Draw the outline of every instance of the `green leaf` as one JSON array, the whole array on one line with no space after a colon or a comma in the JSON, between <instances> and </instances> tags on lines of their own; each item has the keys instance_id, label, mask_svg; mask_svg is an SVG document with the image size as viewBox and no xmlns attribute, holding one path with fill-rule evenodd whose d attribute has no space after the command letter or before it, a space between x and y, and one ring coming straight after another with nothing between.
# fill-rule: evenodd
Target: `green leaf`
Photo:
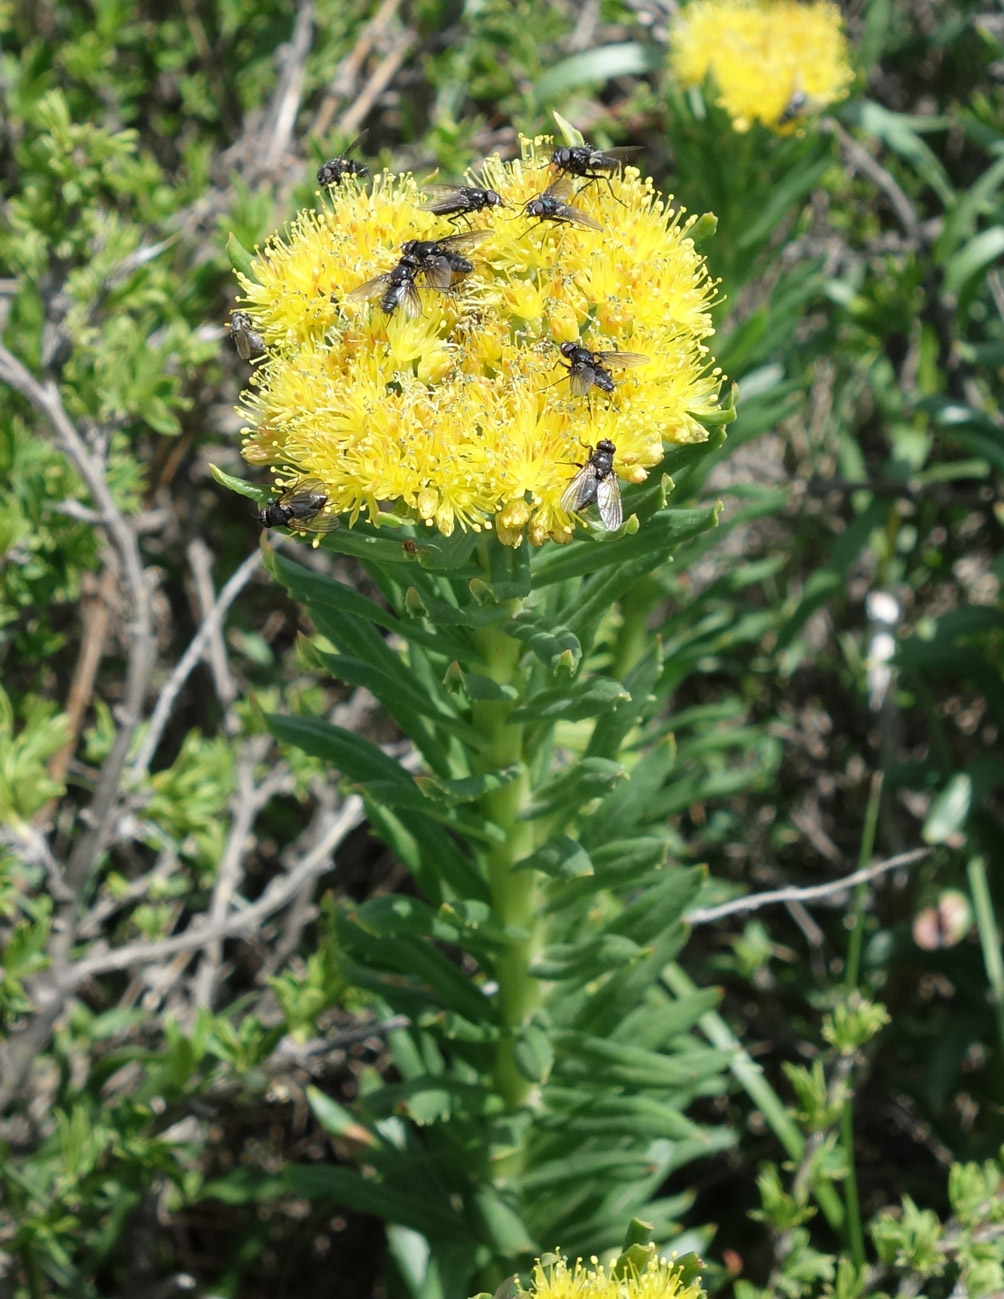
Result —
<instances>
[{"instance_id":1,"label":"green leaf","mask_svg":"<svg viewBox=\"0 0 1004 1299\"><path fill-rule=\"evenodd\" d=\"M272 488L266 485L253 484L229 474L222 470L211 462L208 466L213 477L219 484L236 493L252 500L259 505L264 505L274 499L275 493Z\"/></svg>"},{"instance_id":2,"label":"green leaf","mask_svg":"<svg viewBox=\"0 0 1004 1299\"><path fill-rule=\"evenodd\" d=\"M551 1046L549 1026L539 1012L531 1020L521 1026L513 1048L513 1057L516 1067L522 1076L531 1082L541 1084L546 1082L553 1066L554 1054Z\"/></svg>"},{"instance_id":3,"label":"green leaf","mask_svg":"<svg viewBox=\"0 0 1004 1299\"><path fill-rule=\"evenodd\" d=\"M612 1035L614 1039L627 1041L632 1045L651 1050L663 1049L672 1039L689 1031L702 1015L714 1009L721 999L721 990L713 987L698 990L691 994L667 1000L661 1006L651 1003L640 1006L630 1013ZM680 872L691 877L692 871Z\"/></svg>"},{"instance_id":4,"label":"green leaf","mask_svg":"<svg viewBox=\"0 0 1004 1299\"><path fill-rule=\"evenodd\" d=\"M580 1127L587 1135L590 1130L618 1132L647 1141L662 1137L677 1141L701 1135L702 1129L684 1115L662 1100L643 1095L627 1095L615 1092L608 1095L590 1095L588 1106L583 1107L583 1093L577 1088L562 1087L551 1081L544 1097L548 1110L560 1113L562 1130L575 1131Z\"/></svg>"},{"instance_id":5,"label":"green leaf","mask_svg":"<svg viewBox=\"0 0 1004 1299\"><path fill-rule=\"evenodd\" d=\"M573 578L594 574L599 570L619 569L622 564L641 563L640 571L649 571L665 558L675 545L717 524L721 506L717 504L710 507L662 510L652 516L636 534L623 536L604 544L589 540L543 551L542 556L534 565L534 589ZM574 629L573 620L568 616L562 620L568 628ZM569 610L576 608L577 601L569 605Z\"/></svg>"},{"instance_id":6,"label":"green leaf","mask_svg":"<svg viewBox=\"0 0 1004 1299\"><path fill-rule=\"evenodd\" d=\"M546 104L577 86L602 82L621 76L640 76L662 67L665 61L665 52L653 46L645 46L637 42L624 42L594 48L568 57L558 62L535 83L534 91L538 104ZM581 134L552 110L567 144L583 143Z\"/></svg>"},{"instance_id":7,"label":"green leaf","mask_svg":"<svg viewBox=\"0 0 1004 1299\"><path fill-rule=\"evenodd\" d=\"M676 762L676 746L672 737L668 737L646 753L630 772L627 780L612 790L583 825L581 837L591 856L594 848L611 839L625 837L632 832L639 831L653 820L652 805Z\"/></svg>"},{"instance_id":8,"label":"green leaf","mask_svg":"<svg viewBox=\"0 0 1004 1299\"><path fill-rule=\"evenodd\" d=\"M584 138L581 132L569 122L556 110L552 109L552 114L558 127L565 145L573 147L584 145Z\"/></svg>"},{"instance_id":9,"label":"green leaf","mask_svg":"<svg viewBox=\"0 0 1004 1299\"><path fill-rule=\"evenodd\" d=\"M397 1223L428 1236L452 1237L463 1230L462 1225L449 1210L449 1198L436 1193L433 1186L422 1184L422 1178L412 1170L410 1191L404 1191L379 1178L367 1178L346 1168L289 1163L284 1167L282 1179L288 1192L314 1202L318 1201L372 1215L381 1221Z\"/></svg>"},{"instance_id":10,"label":"green leaf","mask_svg":"<svg viewBox=\"0 0 1004 1299\"><path fill-rule=\"evenodd\" d=\"M408 772L369 741L353 733L318 718L270 714L265 717L266 724L275 737L331 764L333 768L350 778L359 781L385 780L411 786L412 778Z\"/></svg>"},{"instance_id":11,"label":"green leaf","mask_svg":"<svg viewBox=\"0 0 1004 1299\"><path fill-rule=\"evenodd\" d=\"M930 844L944 843L963 829L969 813L972 797L972 780L967 773L956 773L933 802L921 831L924 842Z\"/></svg>"},{"instance_id":12,"label":"green leaf","mask_svg":"<svg viewBox=\"0 0 1004 1299\"><path fill-rule=\"evenodd\" d=\"M587 756L615 757L629 732L640 720L652 698L652 692L661 672L663 659L661 638L656 637L627 675L623 683L628 696L600 714L586 751Z\"/></svg>"},{"instance_id":13,"label":"green leaf","mask_svg":"<svg viewBox=\"0 0 1004 1299\"><path fill-rule=\"evenodd\" d=\"M501 1194L488 1184L482 1184L474 1193L471 1207L482 1225L483 1235L479 1236L496 1257L508 1258L535 1252L538 1248L517 1211Z\"/></svg>"},{"instance_id":14,"label":"green leaf","mask_svg":"<svg viewBox=\"0 0 1004 1299\"><path fill-rule=\"evenodd\" d=\"M576 637L565 627L554 624L553 620L530 610L523 610L503 628L510 636L526 644L542 663L553 672L562 666L573 673L577 671L581 657L581 647Z\"/></svg>"},{"instance_id":15,"label":"green leaf","mask_svg":"<svg viewBox=\"0 0 1004 1299\"><path fill-rule=\"evenodd\" d=\"M491 626L501 622L509 616L509 608L501 604L480 605L476 601L461 607L422 594L414 586L407 591L407 611L414 617L427 619L435 625L480 628Z\"/></svg>"},{"instance_id":16,"label":"green leaf","mask_svg":"<svg viewBox=\"0 0 1004 1299\"><path fill-rule=\"evenodd\" d=\"M485 794L504 787L509 784L526 770L522 763L515 763L505 768L472 776L449 780L442 780L427 776L417 776L414 782L427 798L443 802L451 806L472 802L482 798Z\"/></svg>"},{"instance_id":17,"label":"green leaf","mask_svg":"<svg viewBox=\"0 0 1004 1299\"><path fill-rule=\"evenodd\" d=\"M455 661L447 671L444 681L448 688L453 688L455 683L464 692L471 701L482 701L504 703L512 703L520 696L515 687L507 683L499 683L486 676L462 671Z\"/></svg>"},{"instance_id":18,"label":"green leaf","mask_svg":"<svg viewBox=\"0 0 1004 1299\"><path fill-rule=\"evenodd\" d=\"M394 932L394 942L388 942L378 922L372 930L367 920L372 916L386 918L387 912L368 912L361 907L354 915L341 910L337 916L336 933L346 952L365 962L370 969L385 972L397 972L415 981L413 989L434 1005L440 1005L475 1023L495 1019L494 1005L447 956L423 937L403 932L405 925Z\"/></svg>"},{"instance_id":19,"label":"green leaf","mask_svg":"<svg viewBox=\"0 0 1004 1299\"><path fill-rule=\"evenodd\" d=\"M528 820L561 812L580 811L583 804L607 792L618 782L624 779L626 772L620 763L601 758L589 758L577 762L572 767L538 789L535 801L521 812L521 819Z\"/></svg>"},{"instance_id":20,"label":"green leaf","mask_svg":"<svg viewBox=\"0 0 1004 1299\"><path fill-rule=\"evenodd\" d=\"M418 813L438 822L471 840L492 843L504 842L506 836L504 830L480 813L465 816L454 807L429 799L413 780L409 786L397 781L378 781L357 782L349 786L350 791L358 793L364 799L368 812L375 810Z\"/></svg>"},{"instance_id":21,"label":"green leaf","mask_svg":"<svg viewBox=\"0 0 1004 1299\"><path fill-rule=\"evenodd\" d=\"M423 812L396 811L383 803L367 800L367 812L372 829L407 869L425 896L438 906L451 891L455 899L474 899L488 901L488 888L475 863L465 852L455 833L448 831Z\"/></svg>"},{"instance_id":22,"label":"green leaf","mask_svg":"<svg viewBox=\"0 0 1004 1299\"><path fill-rule=\"evenodd\" d=\"M620 915L610 922L607 932L623 934L643 946L679 920L694 894L696 884L702 882L699 868L667 868L658 874L652 885L637 897Z\"/></svg>"},{"instance_id":23,"label":"green leaf","mask_svg":"<svg viewBox=\"0 0 1004 1299\"><path fill-rule=\"evenodd\" d=\"M233 268L253 283L260 283L254 271L254 255L245 248L231 231L225 245L225 252Z\"/></svg>"},{"instance_id":24,"label":"green leaf","mask_svg":"<svg viewBox=\"0 0 1004 1299\"><path fill-rule=\"evenodd\" d=\"M1004 227L998 225L982 231L965 244L947 260L945 268L944 287L948 293L957 295L971 278L984 274L988 266L999 259L1004 252Z\"/></svg>"},{"instance_id":25,"label":"green leaf","mask_svg":"<svg viewBox=\"0 0 1004 1299\"><path fill-rule=\"evenodd\" d=\"M610 678L597 675L560 687L535 691L530 702L513 709L509 719L511 723L560 719L568 721L594 717L617 704L631 698L621 683Z\"/></svg>"},{"instance_id":26,"label":"green leaf","mask_svg":"<svg viewBox=\"0 0 1004 1299\"><path fill-rule=\"evenodd\" d=\"M344 583L318 573L299 564L274 551L268 551L265 561L266 568L286 589L295 598L302 601L310 609L318 608L367 620L406 637L412 629L409 625L400 621L394 613L383 608L374 601L356 591Z\"/></svg>"},{"instance_id":27,"label":"green leaf","mask_svg":"<svg viewBox=\"0 0 1004 1299\"><path fill-rule=\"evenodd\" d=\"M551 981L598 978L635 960L639 953L639 946L628 938L614 934L593 935L577 943L548 945L532 964L530 972L536 978Z\"/></svg>"},{"instance_id":28,"label":"green leaf","mask_svg":"<svg viewBox=\"0 0 1004 1299\"><path fill-rule=\"evenodd\" d=\"M512 871L534 870L551 877L566 879L593 875L593 866L587 853L577 841L567 836L560 835L551 839L532 854L519 860L511 867Z\"/></svg>"},{"instance_id":29,"label":"green leaf","mask_svg":"<svg viewBox=\"0 0 1004 1299\"><path fill-rule=\"evenodd\" d=\"M733 1057L733 1052L694 1046L681 1053L662 1054L579 1033L559 1030L553 1036L558 1049L557 1066L564 1074L585 1078L602 1076L605 1086L620 1085L643 1088L690 1088L699 1082L727 1068Z\"/></svg>"},{"instance_id":30,"label":"green leaf","mask_svg":"<svg viewBox=\"0 0 1004 1299\"><path fill-rule=\"evenodd\" d=\"M477 537L458 528L447 538L434 529L430 529L423 534L419 534L415 539L418 546L417 557L422 567L431 571L453 571L467 562L477 542Z\"/></svg>"}]
</instances>

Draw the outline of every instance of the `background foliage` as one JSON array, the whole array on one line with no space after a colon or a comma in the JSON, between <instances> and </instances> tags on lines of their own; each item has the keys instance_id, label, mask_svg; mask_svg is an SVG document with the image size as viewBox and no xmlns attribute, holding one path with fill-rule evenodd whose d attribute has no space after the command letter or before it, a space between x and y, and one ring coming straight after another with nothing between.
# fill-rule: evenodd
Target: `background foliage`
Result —
<instances>
[{"instance_id":1,"label":"background foliage","mask_svg":"<svg viewBox=\"0 0 1004 1299\"><path fill-rule=\"evenodd\" d=\"M724 1052L700 1084L644 1113L633 1128L677 1144L621 1185L664 1211L659 1231L706 1255L710 1287L797 1294L999 1290L1001 1095L1004 989L997 931L1001 829L1001 378L1004 250L1001 20L974 5L870 2L845 9L860 68L856 94L817 130L788 139L732 135L717 110L673 87L664 68L667 12L650 4L416 3L188 4L175 16L121 2L2 9L2 298L5 396L0 422L0 654L0 818L3 822L0 1277L13 1295L329 1293L463 1295L472 1253L522 1266L529 1245L507 1202L481 1202L458 1223L455 1185L425 1185L429 1154L409 1144L451 1106L428 1087L443 1023L412 1033L399 1016L432 1019L464 994L457 932L427 928L431 887L406 887L407 856L362 790L336 786L327 750L277 742L262 718L282 714L287 740L335 723L406 767L412 750L366 690L335 681L307 632L311 582L344 581L386 609L395 596L352 558L281 545L276 583L260 572L253 514L210 479L209 461L240 473L233 402L247 372L224 337L233 284L224 249L230 231L249 248L314 196L316 164L365 126L367 156L447 177L561 113L598 141L642 143L653 175L691 211L714 210L720 229L706 249L724 288L716 355L742 392L738 421L704 453L673 456L674 506L711 518L632 591L620 634L626 663L662 638L643 683L652 753L673 756L658 773L659 832L693 892L672 901L694 930L654 994L689 1006L687 1049ZM560 1156L565 1178L525 1188L535 1221L562 1236L535 1244L588 1252L619 1242L607 1172ZM701 912L748 891L818 884L926 843L931 853L853 893L704 922ZM439 940L424 975L441 999L375 985L358 916ZM484 1130L464 1109L435 1165L474 1182ZM582 925L609 926L603 949L576 953L582 978L616 958L607 916L583 906ZM632 1059L605 1027L591 1068L627 1070ZM73 968L54 1001L46 971ZM195 923L238 926L194 942ZM206 622L220 591L234 602Z\"/></svg>"}]
</instances>

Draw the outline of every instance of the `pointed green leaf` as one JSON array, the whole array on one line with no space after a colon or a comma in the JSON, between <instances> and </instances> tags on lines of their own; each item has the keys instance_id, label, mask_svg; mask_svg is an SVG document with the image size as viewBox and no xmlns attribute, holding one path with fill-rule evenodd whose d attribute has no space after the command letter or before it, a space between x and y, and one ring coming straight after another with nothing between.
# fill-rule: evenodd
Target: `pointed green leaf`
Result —
<instances>
[{"instance_id":1,"label":"pointed green leaf","mask_svg":"<svg viewBox=\"0 0 1004 1299\"><path fill-rule=\"evenodd\" d=\"M559 664L563 670L576 671L581 659L581 647L576 637L565 627L555 625L552 620L529 610L523 610L504 628L510 636L525 643L541 662L552 671L557 671Z\"/></svg>"},{"instance_id":2,"label":"pointed green leaf","mask_svg":"<svg viewBox=\"0 0 1004 1299\"><path fill-rule=\"evenodd\" d=\"M270 714L264 719L271 732L279 741L301 748L305 752L328 762L339 772L352 779L363 781L382 779L411 786L412 776L395 761L366 739L318 718Z\"/></svg>"},{"instance_id":3,"label":"pointed green leaf","mask_svg":"<svg viewBox=\"0 0 1004 1299\"><path fill-rule=\"evenodd\" d=\"M233 268L254 283L259 283L254 268L254 255L245 248L231 231L225 245L225 252Z\"/></svg>"},{"instance_id":4,"label":"pointed green leaf","mask_svg":"<svg viewBox=\"0 0 1004 1299\"><path fill-rule=\"evenodd\" d=\"M930 844L944 843L952 836L959 833L965 823L969 813L972 797L972 780L967 773L956 773L933 801L921 832L924 842Z\"/></svg>"},{"instance_id":5,"label":"pointed green leaf","mask_svg":"<svg viewBox=\"0 0 1004 1299\"><path fill-rule=\"evenodd\" d=\"M551 1045L549 1027L540 1013L521 1027L513 1047L513 1057L516 1067L522 1076L531 1082L541 1084L546 1082L553 1066L554 1054Z\"/></svg>"},{"instance_id":6,"label":"pointed green leaf","mask_svg":"<svg viewBox=\"0 0 1004 1299\"><path fill-rule=\"evenodd\" d=\"M514 709L508 718L512 723L558 719L571 721L594 717L619 703L627 701L631 698L620 682L604 676L594 675L560 687L535 691L530 702Z\"/></svg>"},{"instance_id":7,"label":"pointed green leaf","mask_svg":"<svg viewBox=\"0 0 1004 1299\"><path fill-rule=\"evenodd\" d=\"M589 1077L602 1076L607 1086L622 1085L643 1088L691 1088L697 1083L726 1069L734 1057L734 1052L694 1046L684 1052L665 1054L638 1049L625 1044L573 1032L558 1030L553 1034L557 1053L557 1067L571 1076Z\"/></svg>"},{"instance_id":8,"label":"pointed green leaf","mask_svg":"<svg viewBox=\"0 0 1004 1299\"><path fill-rule=\"evenodd\" d=\"M433 1186L424 1184L413 1171L411 1175L411 1189L404 1191L379 1178L367 1178L346 1168L312 1164L305 1165L290 1163L283 1169L283 1178L288 1192L314 1202L318 1201L372 1215L381 1221L397 1223L427 1236L453 1238L464 1229L461 1222L450 1210L448 1198L436 1193Z\"/></svg>"},{"instance_id":9,"label":"pointed green leaf","mask_svg":"<svg viewBox=\"0 0 1004 1299\"><path fill-rule=\"evenodd\" d=\"M626 772L620 763L601 758L589 758L581 760L539 789L534 802L521 812L521 819L527 820L554 814L560 811L579 812L584 804L604 794L625 778Z\"/></svg>"},{"instance_id":10,"label":"pointed green leaf","mask_svg":"<svg viewBox=\"0 0 1004 1299\"><path fill-rule=\"evenodd\" d=\"M475 602L461 607L421 594L414 588L409 588L407 595L407 610L413 616L427 619L437 626L456 626L476 628L491 626L501 622L509 616L508 606L492 604L482 606Z\"/></svg>"},{"instance_id":11,"label":"pointed green leaf","mask_svg":"<svg viewBox=\"0 0 1004 1299\"><path fill-rule=\"evenodd\" d=\"M272 550L265 560L267 569L293 597L301 601L311 609L317 608L366 620L406 636L410 628L399 620L396 615L342 582L309 569Z\"/></svg>"},{"instance_id":12,"label":"pointed green leaf","mask_svg":"<svg viewBox=\"0 0 1004 1299\"><path fill-rule=\"evenodd\" d=\"M532 854L519 860L511 867L512 871L534 870L555 878L567 879L593 875L593 867L588 855L577 841L567 836L560 835L551 839Z\"/></svg>"},{"instance_id":13,"label":"pointed green leaf","mask_svg":"<svg viewBox=\"0 0 1004 1299\"><path fill-rule=\"evenodd\" d=\"M237 494L252 500L257 504L264 505L273 499L276 493L270 486L250 483L227 473L214 464L210 463L209 468L212 476L216 482Z\"/></svg>"},{"instance_id":14,"label":"pointed green leaf","mask_svg":"<svg viewBox=\"0 0 1004 1299\"><path fill-rule=\"evenodd\" d=\"M505 768L472 776L450 780L442 780L429 776L416 776L415 783L425 796L452 806L471 802L482 798L486 793L502 788L510 783L526 770L522 763L515 763Z\"/></svg>"},{"instance_id":15,"label":"pointed green leaf","mask_svg":"<svg viewBox=\"0 0 1004 1299\"><path fill-rule=\"evenodd\" d=\"M470 701L479 701L511 703L519 697L518 692L512 685L499 683L490 678L478 674L463 672L456 663L451 665L447 675L446 683L451 689L455 680L458 688L462 689Z\"/></svg>"}]
</instances>

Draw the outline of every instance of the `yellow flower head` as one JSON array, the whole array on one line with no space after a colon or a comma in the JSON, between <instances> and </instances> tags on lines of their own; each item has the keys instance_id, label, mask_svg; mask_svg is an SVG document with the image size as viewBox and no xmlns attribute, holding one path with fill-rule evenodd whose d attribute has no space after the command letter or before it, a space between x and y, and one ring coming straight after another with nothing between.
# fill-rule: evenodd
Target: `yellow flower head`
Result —
<instances>
[{"instance_id":1,"label":"yellow flower head","mask_svg":"<svg viewBox=\"0 0 1004 1299\"><path fill-rule=\"evenodd\" d=\"M704 1299L705 1293L698 1282L684 1283L681 1266L653 1255L643 1269L629 1267L615 1276L594 1259L588 1268L578 1259L572 1269L563 1258L559 1257L546 1264L538 1262L533 1271L529 1291L520 1290L518 1299Z\"/></svg>"},{"instance_id":2,"label":"yellow flower head","mask_svg":"<svg viewBox=\"0 0 1004 1299\"><path fill-rule=\"evenodd\" d=\"M845 95L853 77L839 9L833 3L800 3L796 0L695 0L682 9L670 38L670 63L683 86L701 86L710 73L717 89L719 104L727 111L738 131L746 131L756 120L783 134L797 130L807 114L816 112Z\"/></svg>"},{"instance_id":3,"label":"yellow flower head","mask_svg":"<svg viewBox=\"0 0 1004 1299\"><path fill-rule=\"evenodd\" d=\"M565 203L590 221L536 222L522 207L556 180L547 140L525 141L522 160L489 159L470 184L495 190L503 202L454 223L421 207L431 195L410 175L378 174L368 186L352 177L331 188L320 211L303 211L255 256L251 276L240 275L243 309L265 349L242 401L246 460L270 467L280 490L306 478L324 485L327 512L377 524L419 519L447 536L457 527L477 531L492 527L508 545L570 540L576 518L561 506L562 493L602 438L615 444L614 471L627 482L641 482L662 456L663 442L699 442L708 437L700 418L715 413L722 379L707 351L715 286L689 234L693 221L630 167L610 180L562 182ZM613 360L586 392L559 349L562 343L600 352L643 354L620 366ZM419 265L402 261L405 242L445 239L450 256Z\"/></svg>"}]
</instances>

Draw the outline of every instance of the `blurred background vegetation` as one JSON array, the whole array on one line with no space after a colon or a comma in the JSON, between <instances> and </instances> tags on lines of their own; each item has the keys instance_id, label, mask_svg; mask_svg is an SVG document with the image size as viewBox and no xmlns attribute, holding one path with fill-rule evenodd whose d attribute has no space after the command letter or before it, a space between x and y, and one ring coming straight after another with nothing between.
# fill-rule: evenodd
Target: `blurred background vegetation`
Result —
<instances>
[{"instance_id":1,"label":"blurred background vegetation","mask_svg":"<svg viewBox=\"0 0 1004 1299\"><path fill-rule=\"evenodd\" d=\"M333 718L391 749L401 741L364 692L330 682L307 648L305 615L257 563L254 511L212 482L208 464L241 474L235 400L249 373L227 338L235 285L225 249L229 233L250 249L316 196L315 169L360 133L370 163L453 179L491 152L515 153L517 133L553 132L553 108L599 144L642 144L647 171L690 212L715 212L719 234L702 246L723 289L715 356L740 389L739 419L703 453L671 457L677 504L724 503L717 527L694 538L636 596L667 653L654 691L677 758L662 804L680 862L707 867L700 907L785 885L817 885L924 844L931 851L861 890L695 924L680 961L695 986L722 988L720 1007L700 1023L712 1046L749 1053L687 1112L712 1137L660 1186L684 1247L702 1250L713 1290L864 1293L991 1293L999 1280L1000 1168L994 1161L1004 1138L1004 981L996 918L1004 901L1002 517L1004 316L1004 18L975 2L864 0L842 6L858 77L847 102L793 136L733 132L720 108L674 84L665 55L676 6L653 0L315 0L295 8L234 0L187 0L171 15L135 0L1 6L0 380L0 824L0 1031L0 1295L425 1295L385 1245L386 1205L343 1204L283 1169L367 1164L352 1132L305 1091L345 1106L395 1073L363 987L349 985L329 954L338 901L377 897L399 883L400 868L318 760L273 740L262 712ZM235 891L253 908L306 860L306 892L224 941L170 946L194 917L220 918ZM38 996L63 941L83 965L50 1014ZM299 561L366 587L351 561L294 546ZM884 1003L888 1023L840 1020L852 993ZM851 1284L844 1264L869 1257L891 1270ZM96 861L71 930L60 908ZM832 1176L846 1183L839 1206L824 1195Z\"/></svg>"}]
</instances>

